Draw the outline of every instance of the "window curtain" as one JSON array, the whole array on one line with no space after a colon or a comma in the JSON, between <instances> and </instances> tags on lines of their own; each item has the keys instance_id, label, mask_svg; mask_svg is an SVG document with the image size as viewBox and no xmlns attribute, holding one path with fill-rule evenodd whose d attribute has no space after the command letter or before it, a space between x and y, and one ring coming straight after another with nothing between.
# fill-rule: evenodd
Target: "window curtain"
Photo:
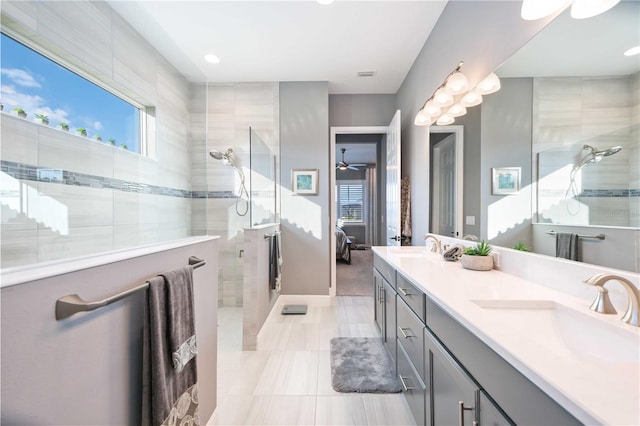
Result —
<instances>
[{"instance_id":1,"label":"window curtain","mask_svg":"<svg viewBox=\"0 0 640 426\"><path fill-rule=\"evenodd\" d=\"M375 245L377 240L377 229L376 225L378 216L376 207L377 205L377 173L375 165L371 165L366 168L365 178L367 182L367 195L366 199L367 204L366 231L366 239L365 244L370 245Z\"/></svg>"}]
</instances>

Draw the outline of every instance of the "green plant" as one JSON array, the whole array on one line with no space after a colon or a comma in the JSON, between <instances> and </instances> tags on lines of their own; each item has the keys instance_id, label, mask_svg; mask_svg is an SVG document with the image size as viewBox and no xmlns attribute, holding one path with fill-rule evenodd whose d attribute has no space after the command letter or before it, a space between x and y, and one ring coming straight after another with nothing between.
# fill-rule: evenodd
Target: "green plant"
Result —
<instances>
[{"instance_id":1,"label":"green plant","mask_svg":"<svg viewBox=\"0 0 640 426\"><path fill-rule=\"evenodd\" d=\"M60 125L59 126L64 130L69 130L69 125L66 123L62 122L58 124Z\"/></svg>"},{"instance_id":2,"label":"green plant","mask_svg":"<svg viewBox=\"0 0 640 426\"><path fill-rule=\"evenodd\" d=\"M42 124L48 125L49 124L49 120L48 116L45 115L40 113L41 114L34 114L37 120L39 120L43 123Z\"/></svg>"},{"instance_id":3,"label":"green plant","mask_svg":"<svg viewBox=\"0 0 640 426\"><path fill-rule=\"evenodd\" d=\"M108 138L107 141L112 145L116 145L116 140L113 138Z\"/></svg>"},{"instance_id":4,"label":"green plant","mask_svg":"<svg viewBox=\"0 0 640 426\"><path fill-rule=\"evenodd\" d=\"M126 149L124 150L128 150L128 148L126 144L121 144L121 148Z\"/></svg>"},{"instance_id":5,"label":"green plant","mask_svg":"<svg viewBox=\"0 0 640 426\"><path fill-rule=\"evenodd\" d=\"M19 114L25 114L25 111L21 108L17 107L12 110L16 112Z\"/></svg>"},{"instance_id":6,"label":"green plant","mask_svg":"<svg viewBox=\"0 0 640 426\"><path fill-rule=\"evenodd\" d=\"M484 241L480 241L482 242L477 243L475 247L468 247L464 249L464 254L468 255L487 256L489 255L492 249L490 245Z\"/></svg>"},{"instance_id":7,"label":"green plant","mask_svg":"<svg viewBox=\"0 0 640 426\"><path fill-rule=\"evenodd\" d=\"M528 252L532 251L526 245L523 241L519 241L513 248L516 250Z\"/></svg>"},{"instance_id":8,"label":"green plant","mask_svg":"<svg viewBox=\"0 0 640 426\"><path fill-rule=\"evenodd\" d=\"M98 134L96 134L95 136L94 134L94 139L96 139L96 140L101 142L102 141L102 137Z\"/></svg>"}]
</instances>

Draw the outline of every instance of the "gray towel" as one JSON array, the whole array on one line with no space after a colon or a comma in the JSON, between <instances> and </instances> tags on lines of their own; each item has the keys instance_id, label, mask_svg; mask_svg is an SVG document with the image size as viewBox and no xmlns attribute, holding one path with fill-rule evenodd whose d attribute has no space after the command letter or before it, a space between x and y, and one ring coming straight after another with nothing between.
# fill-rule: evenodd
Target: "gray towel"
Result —
<instances>
[{"instance_id":1,"label":"gray towel","mask_svg":"<svg viewBox=\"0 0 640 426\"><path fill-rule=\"evenodd\" d=\"M187 266L164 274L149 280L148 302L145 306L143 346L143 394L142 425L180 424L181 421L199 424L198 405L195 330L193 300L192 267Z\"/></svg>"},{"instance_id":2,"label":"gray towel","mask_svg":"<svg viewBox=\"0 0 640 426\"><path fill-rule=\"evenodd\" d=\"M564 233L558 232L556 235L556 257L563 258L571 260L580 261L578 247L578 234L572 233Z\"/></svg>"}]
</instances>

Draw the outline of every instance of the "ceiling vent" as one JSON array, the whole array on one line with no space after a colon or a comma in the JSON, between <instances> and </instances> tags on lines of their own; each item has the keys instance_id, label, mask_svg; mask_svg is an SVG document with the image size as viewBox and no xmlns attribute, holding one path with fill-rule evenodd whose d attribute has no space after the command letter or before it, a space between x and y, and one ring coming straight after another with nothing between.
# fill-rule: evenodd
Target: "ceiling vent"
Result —
<instances>
[{"instance_id":1,"label":"ceiling vent","mask_svg":"<svg viewBox=\"0 0 640 426\"><path fill-rule=\"evenodd\" d=\"M371 70L369 71L360 71L357 73L358 77L371 77L375 76L376 72L376 71Z\"/></svg>"}]
</instances>

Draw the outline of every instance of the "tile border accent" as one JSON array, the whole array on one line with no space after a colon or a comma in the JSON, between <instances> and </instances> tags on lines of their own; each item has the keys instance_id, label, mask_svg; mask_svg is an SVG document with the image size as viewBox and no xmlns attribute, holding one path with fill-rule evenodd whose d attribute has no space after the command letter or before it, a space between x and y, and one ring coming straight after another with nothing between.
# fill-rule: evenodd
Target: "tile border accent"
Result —
<instances>
[{"instance_id":1,"label":"tile border accent","mask_svg":"<svg viewBox=\"0 0 640 426\"><path fill-rule=\"evenodd\" d=\"M168 196L178 198L211 199L237 198L233 191L192 191L128 181L112 178L74 172L58 169L41 167L15 162L0 160L0 171L16 179L76 186L116 190L126 192L133 192L145 194Z\"/></svg>"}]
</instances>

